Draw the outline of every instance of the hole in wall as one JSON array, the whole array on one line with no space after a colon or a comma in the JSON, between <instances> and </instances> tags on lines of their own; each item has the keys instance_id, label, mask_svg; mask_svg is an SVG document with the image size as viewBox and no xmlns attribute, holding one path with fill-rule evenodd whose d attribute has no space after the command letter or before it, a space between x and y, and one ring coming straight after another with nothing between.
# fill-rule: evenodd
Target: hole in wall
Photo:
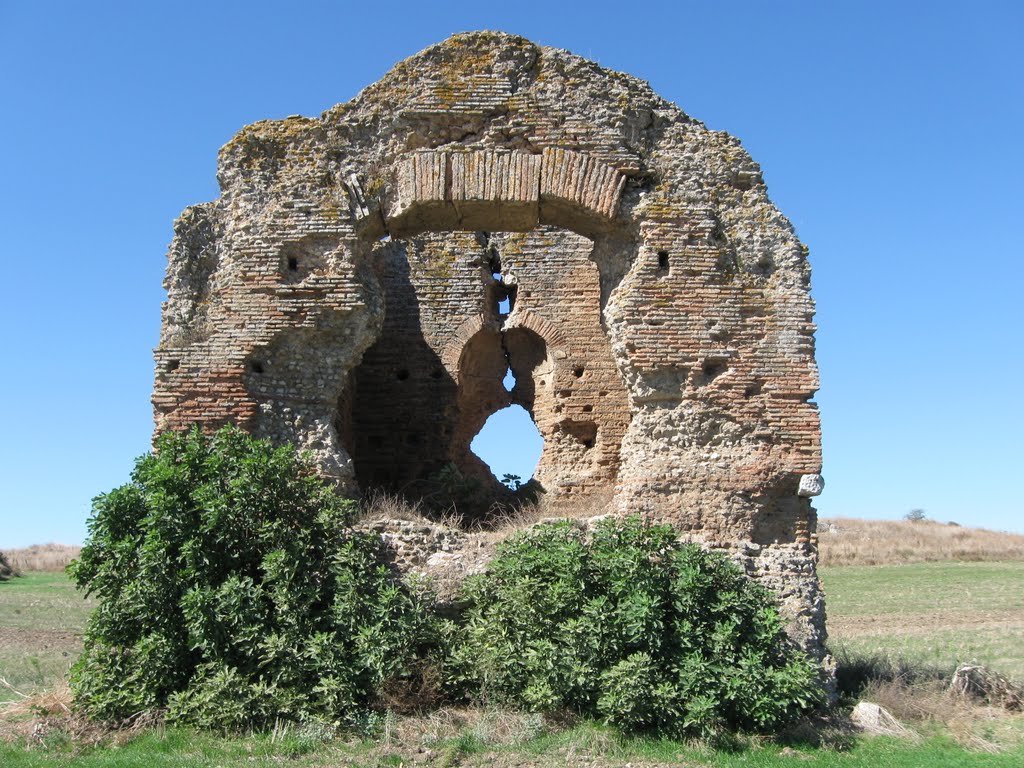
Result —
<instances>
[{"instance_id":1,"label":"hole in wall","mask_svg":"<svg viewBox=\"0 0 1024 768\"><path fill-rule=\"evenodd\" d=\"M496 285L499 298L497 311L499 315L508 315L511 311L511 297L510 292L504 284L502 274L498 271L493 271L492 277Z\"/></svg>"},{"instance_id":2,"label":"hole in wall","mask_svg":"<svg viewBox=\"0 0 1024 768\"><path fill-rule=\"evenodd\" d=\"M663 250L657 252L657 274L660 276L667 275L669 272L670 263L669 258L669 253Z\"/></svg>"},{"instance_id":3,"label":"hole in wall","mask_svg":"<svg viewBox=\"0 0 1024 768\"><path fill-rule=\"evenodd\" d=\"M709 384L728 370L727 362L718 360L708 360L703 363L701 370L701 385L705 385Z\"/></svg>"},{"instance_id":4,"label":"hole in wall","mask_svg":"<svg viewBox=\"0 0 1024 768\"><path fill-rule=\"evenodd\" d=\"M525 484L533 477L543 449L543 439L529 414L522 406L512 405L497 411L489 417L479 432L473 439L470 446L474 454L487 464L494 476L508 485L513 484L505 478L510 476L519 479L520 484Z\"/></svg>"},{"instance_id":5,"label":"hole in wall","mask_svg":"<svg viewBox=\"0 0 1024 768\"><path fill-rule=\"evenodd\" d=\"M388 309L383 333L353 372L350 455L359 486L365 490L377 484L413 499L432 493L438 472L449 466L479 484L480 491L464 509L468 521L486 518L488 503L510 504L509 497L498 484L506 473L528 480L535 470L537 455L524 470L502 465L501 454L510 452L511 436L500 429L498 457L479 457L484 424L517 412L539 446L548 443L540 479L552 485L553 498L611 484L618 472L618 446L623 430L611 408L596 409L597 398L607 396L609 385L621 386L608 351L595 345L593 355L548 348L545 336L556 335L568 318L548 318L542 311L556 288L597 316L600 272L586 243L571 240L573 258L592 259L567 284L561 270L549 275L514 248L504 255L504 234L494 238L483 232L421 236L424 241L398 239L374 251ZM480 317L481 326L470 338L442 349L423 330L446 327L451 321L447 307L423 301L436 286L455 277L431 272L413 273L409 265L419 253L432 254L442 247L466 256L458 280L472 281L472 292L467 290L467 310ZM516 313L515 288L532 289L540 304L526 304L555 326L549 334L546 324L533 331L535 316L523 311L520 323L504 323L497 313ZM602 451L596 451L596 425L575 427L565 434L555 429L555 423L566 418L612 425L602 436ZM546 238L526 243L533 249L549 248ZM544 430L542 439L528 414L535 413ZM607 335L594 318L595 342ZM304 253L298 255L302 272L311 269ZM394 411L410 405L406 423ZM580 400L560 389L576 389ZM653 252L647 250L648 270Z\"/></svg>"},{"instance_id":6,"label":"hole in wall","mask_svg":"<svg viewBox=\"0 0 1024 768\"><path fill-rule=\"evenodd\" d=\"M578 421L570 419L559 423L558 426L559 431L569 436L588 450L594 447L596 443L597 429L596 423L589 421Z\"/></svg>"},{"instance_id":7,"label":"hole in wall","mask_svg":"<svg viewBox=\"0 0 1024 768\"><path fill-rule=\"evenodd\" d=\"M249 370L253 373L257 374L261 374L265 372L265 368L263 362L258 360L250 360L249 365Z\"/></svg>"},{"instance_id":8,"label":"hole in wall","mask_svg":"<svg viewBox=\"0 0 1024 768\"><path fill-rule=\"evenodd\" d=\"M292 256L287 258L287 266L288 270L293 272L298 271L299 264L298 257Z\"/></svg>"},{"instance_id":9,"label":"hole in wall","mask_svg":"<svg viewBox=\"0 0 1024 768\"><path fill-rule=\"evenodd\" d=\"M165 370L168 372L172 372L177 370L180 366L180 360L170 360L166 363Z\"/></svg>"},{"instance_id":10,"label":"hole in wall","mask_svg":"<svg viewBox=\"0 0 1024 768\"><path fill-rule=\"evenodd\" d=\"M771 257L766 254L764 254L756 260L753 272L762 276L769 276L773 270L773 265Z\"/></svg>"},{"instance_id":11,"label":"hole in wall","mask_svg":"<svg viewBox=\"0 0 1024 768\"><path fill-rule=\"evenodd\" d=\"M396 373L396 378L400 381L405 381L409 379L410 374L407 369L399 369Z\"/></svg>"}]
</instances>

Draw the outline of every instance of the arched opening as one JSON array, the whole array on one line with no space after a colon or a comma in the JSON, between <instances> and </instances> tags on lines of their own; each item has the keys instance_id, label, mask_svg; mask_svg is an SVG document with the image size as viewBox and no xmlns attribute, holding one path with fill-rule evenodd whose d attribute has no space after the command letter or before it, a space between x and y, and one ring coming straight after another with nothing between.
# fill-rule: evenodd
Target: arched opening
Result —
<instances>
[{"instance_id":1,"label":"arched opening","mask_svg":"<svg viewBox=\"0 0 1024 768\"><path fill-rule=\"evenodd\" d=\"M471 451L487 464L495 478L514 491L527 484L533 477L543 449L543 438L526 409L519 405L511 405L492 414L471 442Z\"/></svg>"},{"instance_id":2,"label":"arched opening","mask_svg":"<svg viewBox=\"0 0 1024 768\"><path fill-rule=\"evenodd\" d=\"M619 447L628 422L625 394L601 320L602 281L592 240L564 230L545 228L530 232L442 232L392 240L374 247L372 263L382 290L386 311L380 335L349 375L337 404L335 430L350 459L356 482L364 493L383 490L443 511L454 505L467 525L487 524L492 511L540 499L550 509L585 510L586 499L606 494L617 476Z\"/></svg>"}]
</instances>

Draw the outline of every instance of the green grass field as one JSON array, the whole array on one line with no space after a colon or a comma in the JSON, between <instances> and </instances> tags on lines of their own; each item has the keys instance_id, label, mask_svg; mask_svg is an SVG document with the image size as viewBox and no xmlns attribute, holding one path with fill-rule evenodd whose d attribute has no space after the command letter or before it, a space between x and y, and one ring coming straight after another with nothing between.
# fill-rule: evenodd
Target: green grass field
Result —
<instances>
[{"instance_id":1,"label":"green grass field","mask_svg":"<svg viewBox=\"0 0 1024 768\"><path fill-rule=\"evenodd\" d=\"M120 747L72 749L66 744L50 743L29 750L0 744L0 763L7 768L39 768L72 765L82 768L193 768L221 766L292 766L306 768L325 766L494 766L498 768L520 766L552 768L559 766L591 766L595 768L618 766L683 766L689 768L778 768L807 765L834 768L1020 768L1024 749L994 754L965 751L946 738L934 737L915 744L893 738L877 737L861 740L851 748L833 749L747 744L728 749L715 749L653 739L621 740L599 726L584 726L512 744L490 745L470 736L435 743L418 752L400 746L366 742L313 744L297 738L273 739L269 736L223 738L181 729L150 731Z\"/></svg>"},{"instance_id":2,"label":"green grass field","mask_svg":"<svg viewBox=\"0 0 1024 768\"><path fill-rule=\"evenodd\" d=\"M941 667L953 667L960 662L976 661L1017 680L1024 681L1024 561L984 563L938 562L907 565L823 567L819 572L826 592L830 645L849 652L881 654L892 658L901 657Z\"/></svg>"},{"instance_id":3,"label":"green grass field","mask_svg":"<svg viewBox=\"0 0 1024 768\"><path fill-rule=\"evenodd\" d=\"M81 651L82 633L91 602L82 598L70 580L62 573L31 572L23 577L0 583L0 675L8 684L22 693L29 694L52 688L62 681L69 666ZM0 702L20 698L5 686L0 686Z\"/></svg>"},{"instance_id":4,"label":"green grass field","mask_svg":"<svg viewBox=\"0 0 1024 768\"><path fill-rule=\"evenodd\" d=\"M1017 768L1024 763L1024 715L996 714L969 727L983 739L958 743L941 723L914 723L920 738L913 740L831 734L822 748L798 740L788 746L746 737L720 748L654 739L625 739L594 723L546 730L530 715L508 715L504 727L491 721L502 716L490 712L444 724L440 713L416 719L386 719L379 723L372 740L321 740L316 733L299 730L227 738L178 728L151 728L130 739L106 736L96 746L87 738L72 738L61 728L26 730L31 711L9 717L0 703L0 764L7 768L23 766L275 766L522 765L546 766L585 765L597 768L626 765L759 766L766 768L799 765L880 768L923 766ZM908 655L913 661L950 666L972 658L1019 679L1024 673L1024 563L943 563L902 566L850 566L822 568L833 645L854 654ZM0 583L0 675L22 693L36 693L57 687L81 646L81 633L90 607L63 574L30 573L27 577ZM0 695L9 710L20 697L5 688Z\"/></svg>"}]
</instances>

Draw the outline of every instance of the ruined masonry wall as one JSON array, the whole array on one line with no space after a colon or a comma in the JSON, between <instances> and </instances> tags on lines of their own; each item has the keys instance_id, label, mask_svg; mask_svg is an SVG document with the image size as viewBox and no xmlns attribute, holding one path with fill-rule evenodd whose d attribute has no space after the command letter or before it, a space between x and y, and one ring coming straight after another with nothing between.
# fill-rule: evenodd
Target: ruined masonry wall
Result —
<instances>
[{"instance_id":1,"label":"ruined masonry wall","mask_svg":"<svg viewBox=\"0 0 1024 768\"><path fill-rule=\"evenodd\" d=\"M497 482L468 446L488 415L515 402L529 410L546 442L536 477L556 513L586 516L609 509L675 523L687 536L729 551L781 597L795 639L824 654L824 611L815 571L814 512L806 495L820 487L820 426L813 398L817 385L807 251L768 197L759 169L733 137L709 130L633 78L511 35L477 33L455 36L399 64L352 100L314 118L297 117L248 125L220 152L218 201L191 207L178 219L170 251L153 401L157 431L235 421L255 433L312 450L324 472L347 488L409 490L449 463L495 487ZM510 366L518 382L511 393L500 382Z\"/></svg>"}]
</instances>

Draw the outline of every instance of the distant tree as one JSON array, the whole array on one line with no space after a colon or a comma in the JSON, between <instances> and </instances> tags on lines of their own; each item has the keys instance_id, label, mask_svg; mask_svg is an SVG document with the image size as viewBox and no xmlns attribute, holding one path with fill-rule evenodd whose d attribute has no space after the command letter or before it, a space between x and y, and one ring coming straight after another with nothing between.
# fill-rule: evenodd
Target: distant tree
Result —
<instances>
[{"instance_id":1,"label":"distant tree","mask_svg":"<svg viewBox=\"0 0 1024 768\"><path fill-rule=\"evenodd\" d=\"M14 576L20 575L11 565L3 552L0 552L0 581L4 581Z\"/></svg>"},{"instance_id":2,"label":"distant tree","mask_svg":"<svg viewBox=\"0 0 1024 768\"><path fill-rule=\"evenodd\" d=\"M503 475L501 482L512 491L518 491L523 485L522 478L515 474L507 473Z\"/></svg>"},{"instance_id":3,"label":"distant tree","mask_svg":"<svg viewBox=\"0 0 1024 768\"><path fill-rule=\"evenodd\" d=\"M925 510L917 508L911 510L904 515L904 519L911 522L919 522L926 519Z\"/></svg>"}]
</instances>

